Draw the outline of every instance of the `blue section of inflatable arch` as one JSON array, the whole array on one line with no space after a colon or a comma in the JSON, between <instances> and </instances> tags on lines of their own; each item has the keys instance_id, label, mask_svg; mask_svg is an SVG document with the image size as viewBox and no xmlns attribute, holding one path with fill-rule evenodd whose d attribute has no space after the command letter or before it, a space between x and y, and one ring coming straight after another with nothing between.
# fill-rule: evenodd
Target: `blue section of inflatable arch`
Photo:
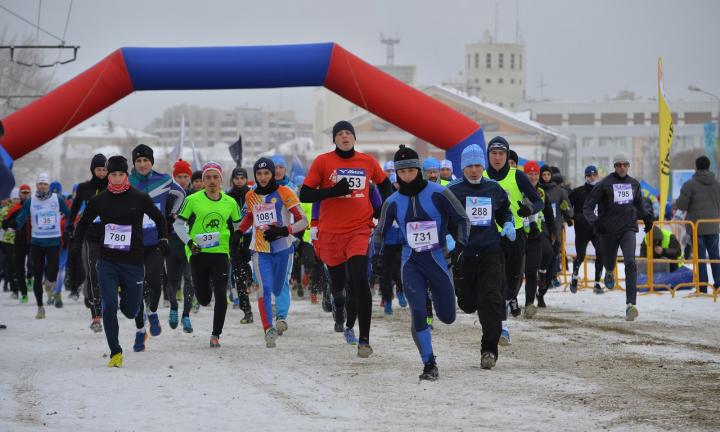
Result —
<instances>
[{"instance_id":1,"label":"blue section of inflatable arch","mask_svg":"<svg viewBox=\"0 0 720 432\"><path fill-rule=\"evenodd\" d=\"M176 90L272 88L310 86L323 86L327 74L334 43L317 44L260 46L177 48L121 48L134 90Z\"/></svg>"}]
</instances>

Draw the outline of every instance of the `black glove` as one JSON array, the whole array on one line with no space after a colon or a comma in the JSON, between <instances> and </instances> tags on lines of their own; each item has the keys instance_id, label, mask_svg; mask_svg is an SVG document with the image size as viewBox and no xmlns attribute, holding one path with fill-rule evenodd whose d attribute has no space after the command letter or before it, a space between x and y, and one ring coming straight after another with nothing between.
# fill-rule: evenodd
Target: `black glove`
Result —
<instances>
[{"instance_id":1,"label":"black glove","mask_svg":"<svg viewBox=\"0 0 720 432\"><path fill-rule=\"evenodd\" d=\"M230 243L230 254L233 256L240 252L240 250L243 240L243 236L242 232L236 230L231 234Z\"/></svg>"},{"instance_id":2,"label":"black glove","mask_svg":"<svg viewBox=\"0 0 720 432\"><path fill-rule=\"evenodd\" d=\"M451 261L451 266L454 268L462 268L464 263L464 244L457 242L456 241L455 248L450 252L449 256Z\"/></svg>"},{"instance_id":3,"label":"black glove","mask_svg":"<svg viewBox=\"0 0 720 432\"><path fill-rule=\"evenodd\" d=\"M264 231L264 236L267 241L271 242L283 237L288 237L289 233L288 227L282 226L283 227L272 225Z\"/></svg>"},{"instance_id":4,"label":"black glove","mask_svg":"<svg viewBox=\"0 0 720 432\"><path fill-rule=\"evenodd\" d=\"M540 236L540 232L536 222L531 222L530 224L529 231L529 235L528 233L529 238L535 239Z\"/></svg>"},{"instance_id":5,"label":"black glove","mask_svg":"<svg viewBox=\"0 0 720 432\"><path fill-rule=\"evenodd\" d=\"M518 216L523 217L529 217L532 213L532 209L526 205L521 201L516 201L519 206L519 208L517 212Z\"/></svg>"},{"instance_id":6,"label":"black glove","mask_svg":"<svg viewBox=\"0 0 720 432\"><path fill-rule=\"evenodd\" d=\"M652 229L654 220L652 215L646 215L644 219L643 218L644 227L644 231L647 235Z\"/></svg>"},{"instance_id":7,"label":"black glove","mask_svg":"<svg viewBox=\"0 0 720 432\"><path fill-rule=\"evenodd\" d=\"M163 257L165 257L169 256L170 252L170 250L167 238L161 238L160 240L159 238L158 248L161 253Z\"/></svg>"},{"instance_id":8,"label":"black glove","mask_svg":"<svg viewBox=\"0 0 720 432\"><path fill-rule=\"evenodd\" d=\"M384 272L382 257L380 254L374 254L371 259L372 270L374 274L378 276L382 276Z\"/></svg>"},{"instance_id":9,"label":"black glove","mask_svg":"<svg viewBox=\"0 0 720 432\"><path fill-rule=\"evenodd\" d=\"M201 251L201 249L192 239L187 242L187 246L188 246L190 250L192 255L196 255L200 253Z\"/></svg>"},{"instance_id":10,"label":"black glove","mask_svg":"<svg viewBox=\"0 0 720 432\"><path fill-rule=\"evenodd\" d=\"M332 197L338 197L347 195L351 193L351 190L349 186L348 180L346 178L342 178L341 180L337 182L334 186L330 188Z\"/></svg>"}]
</instances>

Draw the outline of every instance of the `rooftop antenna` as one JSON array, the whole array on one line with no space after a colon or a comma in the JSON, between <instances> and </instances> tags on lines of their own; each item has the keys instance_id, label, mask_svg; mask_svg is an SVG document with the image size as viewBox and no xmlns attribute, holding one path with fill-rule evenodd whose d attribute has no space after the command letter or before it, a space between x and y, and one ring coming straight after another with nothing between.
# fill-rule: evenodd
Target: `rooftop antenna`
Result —
<instances>
[{"instance_id":1,"label":"rooftop antenna","mask_svg":"<svg viewBox=\"0 0 720 432\"><path fill-rule=\"evenodd\" d=\"M401 40L397 36L394 38L385 38L382 32L381 35L381 43L387 46L386 51L386 65L394 65L394 45L399 44Z\"/></svg>"},{"instance_id":2,"label":"rooftop antenna","mask_svg":"<svg viewBox=\"0 0 720 432\"><path fill-rule=\"evenodd\" d=\"M519 0L516 0L516 43L520 43L520 39L519 20L520 15L519 6Z\"/></svg>"},{"instance_id":3,"label":"rooftop antenna","mask_svg":"<svg viewBox=\"0 0 720 432\"><path fill-rule=\"evenodd\" d=\"M543 75L540 75L540 79L538 85L539 90L540 88L540 99L543 100L544 98L544 88L548 86L544 80Z\"/></svg>"},{"instance_id":4,"label":"rooftop antenna","mask_svg":"<svg viewBox=\"0 0 720 432\"><path fill-rule=\"evenodd\" d=\"M498 38L498 5L496 1L494 5L495 6L494 15L494 38L497 42Z\"/></svg>"}]
</instances>

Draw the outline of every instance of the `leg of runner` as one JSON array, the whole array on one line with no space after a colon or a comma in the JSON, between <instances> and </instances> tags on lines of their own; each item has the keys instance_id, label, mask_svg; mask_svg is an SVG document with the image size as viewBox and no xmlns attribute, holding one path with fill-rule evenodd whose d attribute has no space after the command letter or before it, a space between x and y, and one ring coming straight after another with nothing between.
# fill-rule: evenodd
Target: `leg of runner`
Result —
<instances>
[{"instance_id":1,"label":"leg of runner","mask_svg":"<svg viewBox=\"0 0 720 432\"><path fill-rule=\"evenodd\" d=\"M524 317L529 319L533 318L537 310L534 303L538 287L538 271L542 255L541 242L542 238L542 234L538 233L537 237L528 239L526 250L525 273L525 304Z\"/></svg>"},{"instance_id":2,"label":"leg of runner","mask_svg":"<svg viewBox=\"0 0 720 432\"><path fill-rule=\"evenodd\" d=\"M101 299L99 281L97 271L97 264L102 246L99 242L90 241L86 239L83 244L82 251L82 259L85 270L86 278L84 286L84 295L90 305L90 309L92 321L90 328L97 333L102 331L101 316Z\"/></svg>"},{"instance_id":3,"label":"leg of runner","mask_svg":"<svg viewBox=\"0 0 720 432\"><path fill-rule=\"evenodd\" d=\"M248 258L246 251L241 251L231 256L231 260L233 272L233 277L238 297L240 309L244 312L244 316L240 324L247 324L253 322L252 312L249 300L249 294L248 285L251 280L251 271L247 263L246 258Z\"/></svg>"},{"instance_id":4,"label":"leg of runner","mask_svg":"<svg viewBox=\"0 0 720 432\"><path fill-rule=\"evenodd\" d=\"M604 290L600 284L601 279L603 270L603 260L602 245L598 237L600 236L594 235L591 241L595 250L595 277L594 294L603 294Z\"/></svg>"},{"instance_id":5,"label":"leg of runner","mask_svg":"<svg viewBox=\"0 0 720 432\"><path fill-rule=\"evenodd\" d=\"M145 275L148 288L146 300L148 309L148 320L150 328L150 332L152 336L159 336L162 330L157 311L162 293L162 277L164 270L164 259L156 244L153 246L146 246L145 251Z\"/></svg>"},{"instance_id":6,"label":"leg of runner","mask_svg":"<svg viewBox=\"0 0 720 432\"><path fill-rule=\"evenodd\" d=\"M193 328L189 316L192 309L192 305L195 294L194 286L192 280L191 272L189 264L186 259L183 263L182 271L183 275L183 308L182 319L183 331L186 333L193 333Z\"/></svg>"},{"instance_id":7,"label":"leg of runner","mask_svg":"<svg viewBox=\"0 0 720 432\"><path fill-rule=\"evenodd\" d=\"M219 338L221 335L227 310L226 290L228 275L228 262L227 255L219 253L201 253L196 255L192 255L190 259L190 264L192 271L194 286L198 302L203 306L208 306L214 294L215 298L213 322L213 327L211 337L211 347L219 347ZM214 338L217 345L212 345Z\"/></svg>"},{"instance_id":8,"label":"leg of runner","mask_svg":"<svg viewBox=\"0 0 720 432\"><path fill-rule=\"evenodd\" d=\"M182 277L184 268L184 262L186 262L185 250L184 245L180 239L175 235L171 234L169 240L170 254L165 258L167 273L167 282L166 286L167 296L170 302L170 309L168 323L171 329L176 329L179 323L177 293L180 287Z\"/></svg>"},{"instance_id":9,"label":"leg of runner","mask_svg":"<svg viewBox=\"0 0 720 432\"><path fill-rule=\"evenodd\" d=\"M553 254L552 246L548 235L544 234L541 237L541 241L540 245L541 249L540 257L540 264L538 272L538 290L537 294L538 306L540 308L545 308L546 306L544 296L551 285L551 279L549 275L549 268L552 264Z\"/></svg>"},{"instance_id":10,"label":"leg of runner","mask_svg":"<svg viewBox=\"0 0 720 432\"><path fill-rule=\"evenodd\" d=\"M579 271L585 259L587 246L592 238L592 232L589 233L585 230L577 229L575 230L576 244L576 257L573 264L573 270L570 288L570 292L574 293L577 291Z\"/></svg>"},{"instance_id":11,"label":"leg of runner","mask_svg":"<svg viewBox=\"0 0 720 432\"><path fill-rule=\"evenodd\" d=\"M292 247L287 250L273 255L287 255L283 258L278 258L273 261L273 273L276 275L274 279L283 281L280 291L276 291L277 286L273 286L273 295L275 296L276 314L276 328L280 337L288 328L287 320L289 312L291 300L290 286L288 281L294 262L294 252Z\"/></svg>"},{"instance_id":12,"label":"leg of runner","mask_svg":"<svg viewBox=\"0 0 720 432\"><path fill-rule=\"evenodd\" d=\"M638 315L638 311L636 307L636 300L637 290L636 286L637 280L637 267L635 259L636 235L635 231L627 231L622 234L620 241L620 246L624 259L626 286L626 321L633 321Z\"/></svg>"},{"instance_id":13,"label":"leg of runner","mask_svg":"<svg viewBox=\"0 0 720 432\"><path fill-rule=\"evenodd\" d=\"M29 246L15 244L15 274L19 291L21 303L28 303L28 294L26 264L27 257L29 253Z\"/></svg>"},{"instance_id":14,"label":"leg of runner","mask_svg":"<svg viewBox=\"0 0 720 432\"><path fill-rule=\"evenodd\" d=\"M266 348L273 348L276 346L277 332L273 324L272 299L273 287L275 284L282 286L282 283L275 281L275 272L272 271L273 263L273 254L262 252L256 252L253 256L253 269L259 288L261 291L258 297L258 307L265 336Z\"/></svg>"}]
</instances>

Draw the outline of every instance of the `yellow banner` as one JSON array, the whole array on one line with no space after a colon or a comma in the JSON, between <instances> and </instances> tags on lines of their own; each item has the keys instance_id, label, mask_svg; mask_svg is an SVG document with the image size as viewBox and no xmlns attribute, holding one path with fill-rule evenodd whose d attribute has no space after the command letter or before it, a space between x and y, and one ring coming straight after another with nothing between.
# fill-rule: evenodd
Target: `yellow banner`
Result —
<instances>
[{"instance_id":1,"label":"yellow banner","mask_svg":"<svg viewBox=\"0 0 720 432\"><path fill-rule=\"evenodd\" d=\"M658 119L659 133L658 137L659 151L659 215L659 220L664 220L665 210L667 204L669 184L670 168L670 152L673 136L673 126L671 113L666 101L663 82L663 67L662 58L658 58Z\"/></svg>"}]
</instances>

